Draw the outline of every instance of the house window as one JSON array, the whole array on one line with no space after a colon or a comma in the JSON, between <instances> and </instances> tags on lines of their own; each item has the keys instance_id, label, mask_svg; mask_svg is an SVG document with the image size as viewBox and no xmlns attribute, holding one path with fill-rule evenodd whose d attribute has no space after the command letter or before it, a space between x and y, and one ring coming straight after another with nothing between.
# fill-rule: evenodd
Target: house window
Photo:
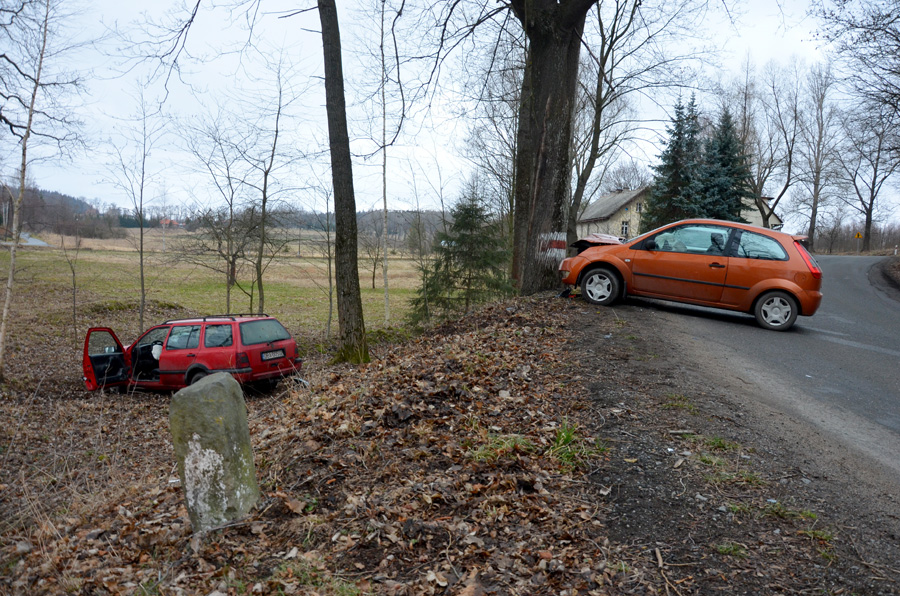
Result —
<instances>
[{"instance_id":1,"label":"house window","mask_svg":"<svg viewBox=\"0 0 900 596\"><path fill-rule=\"evenodd\" d=\"M642 211L642 204L643 203L639 202L635 204L635 209L637 213L641 213Z\"/></svg>"},{"instance_id":2,"label":"house window","mask_svg":"<svg viewBox=\"0 0 900 596\"><path fill-rule=\"evenodd\" d=\"M627 221L623 221L621 225L621 236L622 236L626 238L629 236L629 222Z\"/></svg>"}]
</instances>

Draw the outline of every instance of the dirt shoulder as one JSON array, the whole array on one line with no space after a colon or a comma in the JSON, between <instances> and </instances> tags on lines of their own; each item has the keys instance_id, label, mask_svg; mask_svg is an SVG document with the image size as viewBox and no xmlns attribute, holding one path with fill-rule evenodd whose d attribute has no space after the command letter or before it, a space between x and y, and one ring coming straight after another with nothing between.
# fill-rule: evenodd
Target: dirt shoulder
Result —
<instances>
[{"instance_id":1,"label":"dirt shoulder","mask_svg":"<svg viewBox=\"0 0 900 596\"><path fill-rule=\"evenodd\" d=\"M692 585L679 587L685 593L837 593L900 594L898 494L895 477L887 481L878 466L841 447L832 437L786 413L770 407L764 393L780 389L751 384L721 362L715 367L700 366L700 356L681 349L679 339L654 310L641 303L617 307L624 328L637 330L632 349L643 354L609 371L609 377L596 380L596 392L635 420L623 423L620 417L610 418L619 434L620 450L634 453L632 467L613 459L617 472L600 479L615 487L611 495L619 495L607 523L611 539L639 544L648 551L659 547L665 562L680 564L667 574ZM585 343L585 358L593 351L606 351L618 341L615 336ZM734 556L717 558L725 550ZM652 345L640 338L654 338Z\"/></svg>"},{"instance_id":2,"label":"dirt shoulder","mask_svg":"<svg viewBox=\"0 0 900 596\"><path fill-rule=\"evenodd\" d=\"M848 500L829 468L810 465L817 454L791 438L792 428L752 406L752 397L713 381L704 370L656 338L666 330L648 309L627 304L611 309L594 308L579 300L541 296L494 305L409 343L374 347L372 364L362 367L328 366L322 358L307 362L309 386L287 385L273 395L247 396L262 501L249 518L201 537L192 536L174 470L167 428L168 396L88 394L78 389L78 354L61 360L59 376L71 381L9 389L0 402L0 414L15 424L0 428L0 594L211 594L489 594L899 594L897 522L866 501ZM19 358L39 351L20 343Z\"/></svg>"},{"instance_id":3,"label":"dirt shoulder","mask_svg":"<svg viewBox=\"0 0 900 596\"><path fill-rule=\"evenodd\" d=\"M880 287L886 287L894 291L890 293L896 298L900 300L900 257L895 257L883 260L879 266L873 269L871 280L874 284Z\"/></svg>"}]
</instances>

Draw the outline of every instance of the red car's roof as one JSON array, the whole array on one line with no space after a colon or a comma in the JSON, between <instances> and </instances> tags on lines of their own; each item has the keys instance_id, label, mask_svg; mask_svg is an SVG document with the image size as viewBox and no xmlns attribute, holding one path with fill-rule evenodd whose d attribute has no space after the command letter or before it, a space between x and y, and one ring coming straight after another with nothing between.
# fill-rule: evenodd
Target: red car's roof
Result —
<instances>
[{"instance_id":1,"label":"red car's roof","mask_svg":"<svg viewBox=\"0 0 900 596\"><path fill-rule=\"evenodd\" d=\"M260 315L252 314L233 314L231 315L211 315L202 317L186 318L168 320L161 324L186 323L196 323L212 321L228 321L243 322L255 320L272 319L270 315L264 314Z\"/></svg>"}]
</instances>

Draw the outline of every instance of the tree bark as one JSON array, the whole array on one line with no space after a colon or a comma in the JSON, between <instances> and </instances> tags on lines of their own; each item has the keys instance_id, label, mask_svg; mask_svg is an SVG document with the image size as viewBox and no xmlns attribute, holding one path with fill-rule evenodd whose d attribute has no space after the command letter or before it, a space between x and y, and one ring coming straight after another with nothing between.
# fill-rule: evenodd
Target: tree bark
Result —
<instances>
[{"instance_id":1,"label":"tree bark","mask_svg":"<svg viewBox=\"0 0 900 596\"><path fill-rule=\"evenodd\" d=\"M343 80L340 35L336 6L334 0L318 0L318 5L323 39L326 104L335 206L335 270L340 341L340 349L334 360L356 363L369 362L361 300L357 256L357 231L356 212Z\"/></svg>"},{"instance_id":2,"label":"tree bark","mask_svg":"<svg viewBox=\"0 0 900 596\"><path fill-rule=\"evenodd\" d=\"M513 266L513 277L521 294L527 295L558 286L557 264L565 254L566 227L570 194L571 150L574 111L581 39L587 12L595 2L589 0L512 0L511 6L529 40L520 104L515 179L515 199Z\"/></svg>"}]
</instances>

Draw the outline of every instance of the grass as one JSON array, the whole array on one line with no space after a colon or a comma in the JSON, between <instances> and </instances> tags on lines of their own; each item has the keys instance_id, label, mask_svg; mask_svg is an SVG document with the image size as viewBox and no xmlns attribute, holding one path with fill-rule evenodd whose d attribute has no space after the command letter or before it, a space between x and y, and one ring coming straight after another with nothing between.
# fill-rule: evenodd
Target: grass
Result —
<instances>
[{"instance_id":1,"label":"grass","mask_svg":"<svg viewBox=\"0 0 900 596\"><path fill-rule=\"evenodd\" d=\"M282 593L286 594L295 593L298 588L316 588L315 593L321 596L362 596L366 593L352 583L333 576L327 573L321 573L319 569L311 563L300 560L296 560L280 565L273 576L284 587L284 593L279 589L276 594Z\"/></svg>"},{"instance_id":2,"label":"grass","mask_svg":"<svg viewBox=\"0 0 900 596\"><path fill-rule=\"evenodd\" d=\"M534 451L534 445L523 436L511 434L513 435L488 435L487 443L473 449L469 453L470 457L476 461L495 461L503 457L513 457L520 452L530 452Z\"/></svg>"},{"instance_id":3,"label":"grass","mask_svg":"<svg viewBox=\"0 0 900 596\"><path fill-rule=\"evenodd\" d=\"M702 454L698 456L698 461L706 465L714 467L724 466L727 463L724 459L706 454Z\"/></svg>"},{"instance_id":4,"label":"grass","mask_svg":"<svg viewBox=\"0 0 900 596\"><path fill-rule=\"evenodd\" d=\"M273 259L265 274L265 312L279 318L296 336L324 336L329 317L329 298L326 273L327 265L324 259L279 255ZM140 300L139 257L137 252L120 250L81 250L76 263L76 297L80 327L105 326L107 317L136 307ZM180 307L191 314L220 314L226 312L226 291L223 275L206 267L176 261L171 252L149 252L145 256L146 299L160 308ZM388 264L390 309L389 321L385 321L384 291L379 270L375 290L371 286L371 273L360 270L361 295L367 330L374 342L405 337L404 321L419 278L414 263L409 259L393 258ZM22 249L17 258L16 291L20 294L53 296L61 306L59 313L43 313L71 327L71 273L62 252L57 249ZM235 312L251 312L251 297L234 287L232 291L230 311ZM332 337L337 334L336 299L330 315ZM0 253L0 267L7 267L8 253ZM156 324L157 320L147 320L144 325ZM245 283L249 278L249 272L242 276ZM208 265L216 264L210 256ZM253 295L254 308L258 297Z\"/></svg>"},{"instance_id":5,"label":"grass","mask_svg":"<svg viewBox=\"0 0 900 596\"><path fill-rule=\"evenodd\" d=\"M597 441L592 442L578 436L577 426L569 423L568 419L564 419L557 430L551 446L546 453L550 456L557 459L565 470L570 471L585 466L593 458L605 453L608 449Z\"/></svg>"},{"instance_id":6,"label":"grass","mask_svg":"<svg viewBox=\"0 0 900 596\"><path fill-rule=\"evenodd\" d=\"M800 517L801 515L799 511L789 509L780 503L769 503L763 510L763 515L784 519L791 519Z\"/></svg>"},{"instance_id":7,"label":"grass","mask_svg":"<svg viewBox=\"0 0 900 596\"><path fill-rule=\"evenodd\" d=\"M704 444L708 447L715 450L730 451L739 449L740 447L737 443L731 442L717 436L705 438Z\"/></svg>"},{"instance_id":8,"label":"grass","mask_svg":"<svg viewBox=\"0 0 900 596\"><path fill-rule=\"evenodd\" d=\"M666 396L668 401L662 406L665 409L680 409L692 413L696 413L697 409L689 400L686 396L679 394L669 394Z\"/></svg>"},{"instance_id":9,"label":"grass","mask_svg":"<svg viewBox=\"0 0 900 596\"><path fill-rule=\"evenodd\" d=\"M819 530L810 529L806 530L801 530L799 534L807 536L812 539L820 542L827 543L831 542L834 538L833 533L825 530Z\"/></svg>"},{"instance_id":10,"label":"grass","mask_svg":"<svg viewBox=\"0 0 900 596\"><path fill-rule=\"evenodd\" d=\"M741 503L727 503L725 506L729 512L736 515L741 514L745 514L750 513L751 509L749 505Z\"/></svg>"},{"instance_id":11,"label":"grass","mask_svg":"<svg viewBox=\"0 0 900 596\"><path fill-rule=\"evenodd\" d=\"M716 551L720 554L735 557L745 557L747 554L747 549L743 544L732 542L724 542L716 546Z\"/></svg>"}]
</instances>

